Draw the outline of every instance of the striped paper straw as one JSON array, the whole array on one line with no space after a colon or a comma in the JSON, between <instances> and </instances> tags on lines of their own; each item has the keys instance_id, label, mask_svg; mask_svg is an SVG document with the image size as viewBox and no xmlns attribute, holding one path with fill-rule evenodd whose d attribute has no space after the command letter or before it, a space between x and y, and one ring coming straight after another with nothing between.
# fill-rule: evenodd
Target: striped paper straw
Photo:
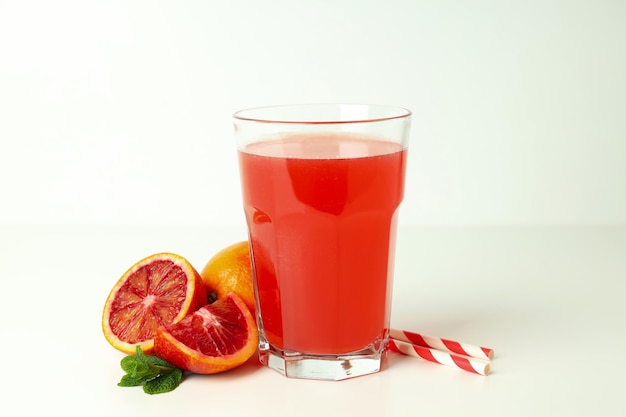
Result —
<instances>
[{"instance_id":1,"label":"striped paper straw","mask_svg":"<svg viewBox=\"0 0 626 417\"><path fill-rule=\"evenodd\" d=\"M403 330L390 329L390 337L397 340L411 343L411 344L472 357L478 359L489 360L493 359L494 353L493 349L458 342L446 339L431 337Z\"/></svg>"},{"instance_id":2,"label":"striped paper straw","mask_svg":"<svg viewBox=\"0 0 626 417\"><path fill-rule=\"evenodd\" d=\"M471 357L464 357L434 349L432 349L393 339L389 339L388 345L391 350L410 356L424 359L428 361L452 367L484 376L488 375L490 371L490 367L489 363L483 362Z\"/></svg>"}]
</instances>

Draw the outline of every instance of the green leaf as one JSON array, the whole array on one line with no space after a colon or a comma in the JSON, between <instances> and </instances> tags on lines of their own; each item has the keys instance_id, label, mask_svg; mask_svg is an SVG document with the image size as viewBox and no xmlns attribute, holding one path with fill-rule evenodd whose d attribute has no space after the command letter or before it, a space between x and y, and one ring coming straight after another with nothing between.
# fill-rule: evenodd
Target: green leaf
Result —
<instances>
[{"instance_id":1,"label":"green leaf","mask_svg":"<svg viewBox=\"0 0 626 417\"><path fill-rule=\"evenodd\" d=\"M135 375L138 374L142 374L147 372L151 372L151 368L149 364L142 361L136 358L127 357L129 360L121 362L121 366L123 370L129 374Z\"/></svg>"},{"instance_id":2,"label":"green leaf","mask_svg":"<svg viewBox=\"0 0 626 417\"><path fill-rule=\"evenodd\" d=\"M144 354L140 346L138 344L136 347L136 353L127 356L123 358L120 363L121 366L124 371L128 372L136 369L137 365L142 363L146 363Z\"/></svg>"},{"instance_id":3,"label":"green leaf","mask_svg":"<svg viewBox=\"0 0 626 417\"><path fill-rule=\"evenodd\" d=\"M149 379L145 377L139 377L128 374L127 374L123 376L122 377L120 381L117 385L121 387L127 387L140 386L146 383Z\"/></svg>"},{"instance_id":4,"label":"green leaf","mask_svg":"<svg viewBox=\"0 0 626 417\"><path fill-rule=\"evenodd\" d=\"M144 392L151 395L169 392L177 388L182 380L183 373L181 369L176 368L175 370L169 373L161 375L149 381L147 381L143 387Z\"/></svg>"},{"instance_id":5,"label":"green leaf","mask_svg":"<svg viewBox=\"0 0 626 417\"><path fill-rule=\"evenodd\" d=\"M126 372L133 372L136 370L138 361L135 355L129 355L125 357L120 361L120 365L122 369Z\"/></svg>"},{"instance_id":6,"label":"green leaf","mask_svg":"<svg viewBox=\"0 0 626 417\"><path fill-rule=\"evenodd\" d=\"M143 385L145 393L154 394L168 392L176 388L182 380L183 371L170 364L166 361L156 356L150 355L145 355L138 345L135 354L129 355L123 358L120 362L121 367L126 373L117 385L123 387L139 386Z\"/></svg>"},{"instance_id":7,"label":"green leaf","mask_svg":"<svg viewBox=\"0 0 626 417\"><path fill-rule=\"evenodd\" d=\"M145 362L153 366L160 367L168 369L175 369L175 367L166 361L156 356L150 355L144 355Z\"/></svg>"}]
</instances>

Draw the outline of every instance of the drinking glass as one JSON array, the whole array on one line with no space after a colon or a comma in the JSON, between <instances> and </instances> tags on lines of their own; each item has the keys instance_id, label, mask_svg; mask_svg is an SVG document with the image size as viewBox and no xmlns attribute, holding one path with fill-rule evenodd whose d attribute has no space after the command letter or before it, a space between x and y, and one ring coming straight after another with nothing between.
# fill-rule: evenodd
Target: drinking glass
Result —
<instances>
[{"instance_id":1,"label":"drinking glass","mask_svg":"<svg viewBox=\"0 0 626 417\"><path fill-rule=\"evenodd\" d=\"M259 333L259 353L261 362L288 377L314 379L337 380L378 372L384 367L389 328L395 245L398 210L403 197L411 112L404 108L376 105L334 104L305 104L262 107L238 111L233 115L238 156L243 202L249 237Z\"/></svg>"}]
</instances>

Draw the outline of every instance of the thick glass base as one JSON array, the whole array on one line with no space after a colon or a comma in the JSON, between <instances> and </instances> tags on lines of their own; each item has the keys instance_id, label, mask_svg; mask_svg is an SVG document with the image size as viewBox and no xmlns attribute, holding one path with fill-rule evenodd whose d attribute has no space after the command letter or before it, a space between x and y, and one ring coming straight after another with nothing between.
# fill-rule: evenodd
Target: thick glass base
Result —
<instances>
[{"instance_id":1,"label":"thick glass base","mask_svg":"<svg viewBox=\"0 0 626 417\"><path fill-rule=\"evenodd\" d=\"M294 378L325 380L341 380L361 376L378 372L386 366L386 350L383 346L377 350L371 349L339 355L314 355L282 351L274 348L268 344L261 343L259 347L259 354L260 360L263 364L287 377Z\"/></svg>"}]
</instances>

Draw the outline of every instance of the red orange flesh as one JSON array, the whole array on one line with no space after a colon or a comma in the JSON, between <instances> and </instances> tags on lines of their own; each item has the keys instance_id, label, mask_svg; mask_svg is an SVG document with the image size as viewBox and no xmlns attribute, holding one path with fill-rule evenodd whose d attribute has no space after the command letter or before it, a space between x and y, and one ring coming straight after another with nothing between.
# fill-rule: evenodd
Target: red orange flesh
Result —
<instances>
[{"instance_id":1,"label":"red orange flesh","mask_svg":"<svg viewBox=\"0 0 626 417\"><path fill-rule=\"evenodd\" d=\"M166 326L162 326L157 330L154 348L156 355L180 368L194 373L205 374L212 374L225 371L241 365L251 357L256 351L258 339L258 333L254 318L244 302L236 293L231 292L223 298L201 308L189 315L179 322Z\"/></svg>"},{"instance_id":2,"label":"red orange flesh","mask_svg":"<svg viewBox=\"0 0 626 417\"><path fill-rule=\"evenodd\" d=\"M170 253L158 253L141 260L124 273L114 286L106 300L102 317L102 327L105 338L112 346L121 351L130 354L134 353L136 345L140 345L144 353L150 353L154 345L154 337L158 327L178 322L190 313L207 304L207 297L201 277L189 262L181 256Z\"/></svg>"}]
</instances>

